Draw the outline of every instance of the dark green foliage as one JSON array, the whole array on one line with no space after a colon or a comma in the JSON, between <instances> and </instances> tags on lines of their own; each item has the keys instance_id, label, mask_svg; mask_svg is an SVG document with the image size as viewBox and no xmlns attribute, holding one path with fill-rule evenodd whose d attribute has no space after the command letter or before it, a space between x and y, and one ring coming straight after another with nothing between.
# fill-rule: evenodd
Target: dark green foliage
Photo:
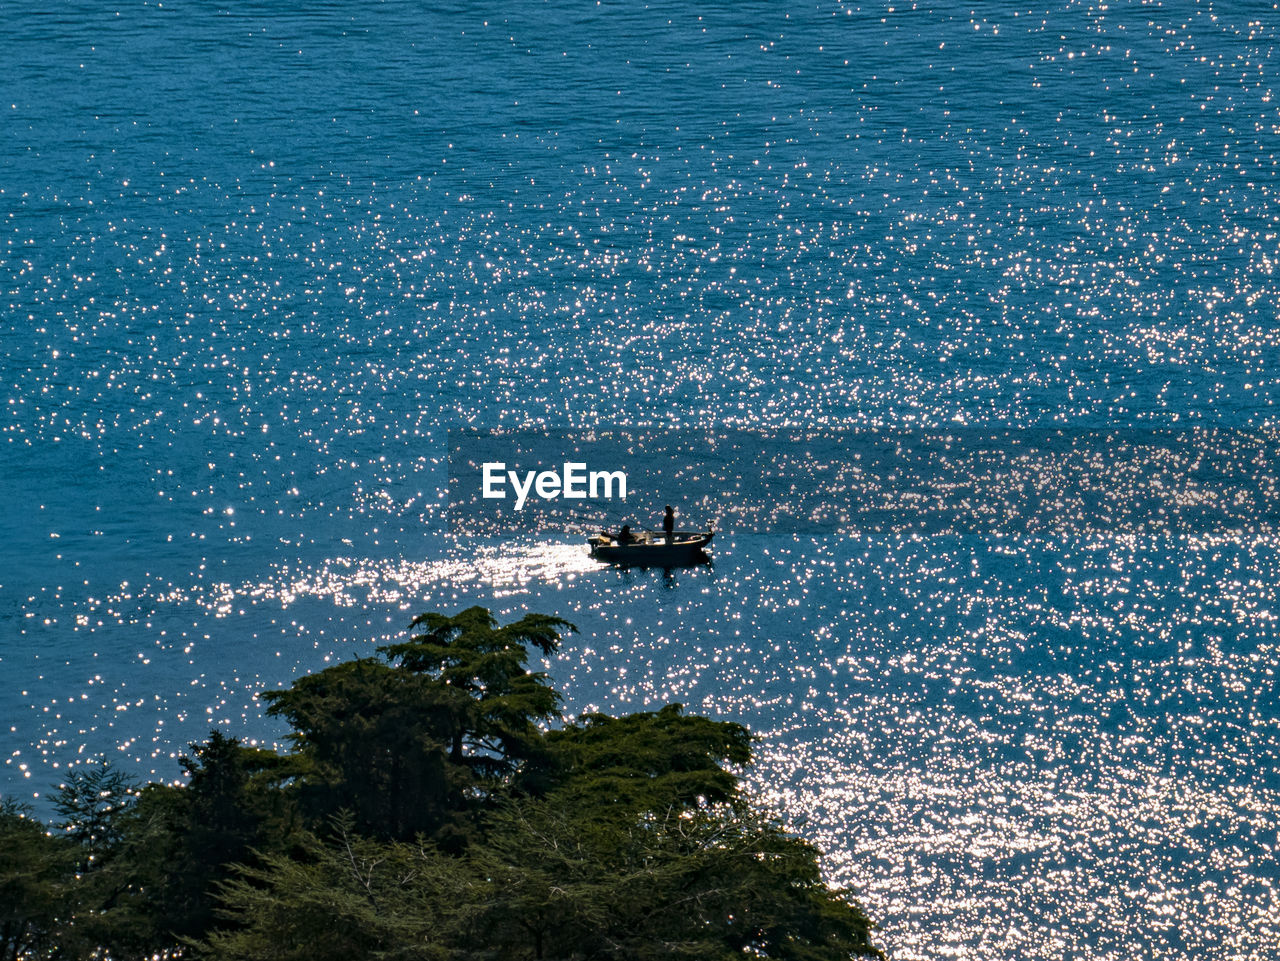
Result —
<instances>
[{"instance_id":1,"label":"dark green foliage","mask_svg":"<svg viewBox=\"0 0 1280 961\"><path fill-rule=\"evenodd\" d=\"M263 695L270 702L269 713L287 718L294 729L296 788L304 812L315 825L343 809L351 811L362 833L406 839L420 832L434 835L457 829L473 777L469 768L448 764L448 711L426 679L369 659L342 664L297 681L291 690Z\"/></svg>"},{"instance_id":2,"label":"dark green foliage","mask_svg":"<svg viewBox=\"0 0 1280 961\"><path fill-rule=\"evenodd\" d=\"M458 850L473 833L474 817L491 793L524 761L542 751L542 736L537 724L557 717L559 696L548 684L544 673L528 671L528 644L545 654L556 650L560 631L573 629L566 621L532 614L513 624L499 628L488 611L475 606L453 617L427 613L412 622L426 629L408 642L381 649L386 659L399 666L368 659L344 663L299 680L290 690L265 693L269 714L286 718L293 728L297 753L295 769L302 806L316 825L344 810L352 813L357 829L367 835L406 840L422 833Z\"/></svg>"},{"instance_id":3,"label":"dark green foliage","mask_svg":"<svg viewBox=\"0 0 1280 961\"><path fill-rule=\"evenodd\" d=\"M600 714L586 715L581 721L548 734L545 765L529 772L526 779L538 784L553 784L563 791L584 796L586 810L616 806L656 809L672 805L680 807L735 800L739 794L738 777L722 765L744 766L750 762L750 733L742 725L683 714L679 704L668 705L655 713L635 713L618 719Z\"/></svg>"},{"instance_id":4,"label":"dark green foliage","mask_svg":"<svg viewBox=\"0 0 1280 961\"><path fill-rule=\"evenodd\" d=\"M153 945L166 939L157 938L151 914L134 906L138 899L139 875L154 863L160 849L151 833L142 837L138 831L140 800L159 789L153 785L140 790L135 779L115 770L106 761L72 772L55 797L55 807L63 819L59 825L75 866L74 874L68 881L64 903L67 912L57 932L57 956L88 957L107 951L112 959L141 959L151 957Z\"/></svg>"},{"instance_id":5,"label":"dark green foliage","mask_svg":"<svg viewBox=\"0 0 1280 961\"><path fill-rule=\"evenodd\" d=\"M532 613L512 624L499 627L488 610L474 606L451 618L434 612L415 617L412 626L426 628L407 643L382 648L387 657L408 671L429 677L441 685L441 701L448 708L450 761L468 764L481 775L496 776L507 774L533 751L540 737L537 722L557 718L561 695L548 685L545 673L527 671L529 646L546 656L557 651L562 634L576 629L566 620Z\"/></svg>"},{"instance_id":6,"label":"dark green foliage","mask_svg":"<svg viewBox=\"0 0 1280 961\"><path fill-rule=\"evenodd\" d=\"M72 778L59 796L68 845L80 867L72 885L74 909L59 931L60 948L67 957L88 956L103 948L114 959L144 959L176 951L181 938L203 936L214 926L215 886L231 877L231 865L254 860L256 851L282 847L293 839L290 796L281 789L280 776L288 760L273 753L247 748L215 731L206 743L192 746L192 755L181 760L190 782L186 789L151 783L140 791L115 777L103 778L101 768L89 768L82 776ZM108 803L113 796L126 796L129 803Z\"/></svg>"},{"instance_id":7,"label":"dark green foliage","mask_svg":"<svg viewBox=\"0 0 1280 961\"><path fill-rule=\"evenodd\" d=\"M500 628L486 609L472 608L452 618L430 613L413 621L422 632L369 658L334 666L263 697L293 728L294 751L284 755L248 748L216 731L182 760L187 786L149 785L140 791L106 765L74 773L57 797L63 831L53 837L15 808L0 808L0 959L30 958L163 958L448 961L656 961L661 958L720 961L744 956L809 961L875 956L870 923L854 901L822 884L815 850L758 813L744 794L736 771L751 762L751 735L742 725L683 714L679 704L618 718L595 714L556 727L560 697L528 663L531 652L551 654L571 624L537 614Z\"/></svg>"},{"instance_id":8,"label":"dark green foliage","mask_svg":"<svg viewBox=\"0 0 1280 961\"><path fill-rule=\"evenodd\" d=\"M296 834L290 797L280 790L280 775L288 773L285 760L274 753L246 747L215 730L203 745L192 745L192 755L180 760L190 779L186 789L154 787L149 796L139 803L139 817L134 823L134 839L164 853L163 863L150 873L154 882L148 892L149 913L164 938L202 936L213 926L216 885L231 877L231 865L253 862L256 852L285 848Z\"/></svg>"},{"instance_id":9,"label":"dark green foliage","mask_svg":"<svg viewBox=\"0 0 1280 961\"><path fill-rule=\"evenodd\" d=\"M69 844L48 834L46 828L32 817L29 810L8 800L0 801L0 961L15 961L20 958L52 957L57 943L57 932L72 914L68 896L76 852Z\"/></svg>"},{"instance_id":10,"label":"dark green foliage","mask_svg":"<svg viewBox=\"0 0 1280 961\"><path fill-rule=\"evenodd\" d=\"M237 926L214 934L202 948L203 956L221 959L380 959L480 961L484 959L598 959L602 961L657 961L668 958L720 961L746 956L806 961L827 961L879 954L870 941L871 924L856 904L821 884L814 849L739 804L628 813L614 806L610 816L586 818L573 797L509 801L488 817L485 843L472 845L463 859L446 856L433 845L367 841L351 834L349 822L324 842L312 841L303 857L273 857L223 889L226 914Z\"/></svg>"},{"instance_id":11,"label":"dark green foliage","mask_svg":"<svg viewBox=\"0 0 1280 961\"><path fill-rule=\"evenodd\" d=\"M87 867L121 841L122 815L136 799L138 785L136 779L114 769L108 761L98 765L88 765L69 774L67 782L60 786L54 800L55 809L62 818L60 827L79 847Z\"/></svg>"},{"instance_id":12,"label":"dark green foliage","mask_svg":"<svg viewBox=\"0 0 1280 961\"><path fill-rule=\"evenodd\" d=\"M666 958L725 959L747 956L813 961L879 954L870 942L871 924L858 906L822 885L814 850L741 804L625 811L615 806L606 817L579 806L583 799L561 796L512 803L494 819L488 845L476 854L474 867L490 882L475 956L515 958L589 958L644 961Z\"/></svg>"},{"instance_id":13,"label":"dark green foliage","mask_svg":"<svg viewBox=\"0 0 1280 961\"><path fill-rule=\"evenodd\" d=\"M224 912L231 925L212 934L198 953L222 961L345 961L388 958L433 960L459 957L444 946L476 896L468 864L447 856L429 846L371 841L353 833L352 820L340 817L328 832L328 843L312 838L293 856L268 856L259 867L242 869L239 878L223 887Z\"/></svg>"}]
</instances>

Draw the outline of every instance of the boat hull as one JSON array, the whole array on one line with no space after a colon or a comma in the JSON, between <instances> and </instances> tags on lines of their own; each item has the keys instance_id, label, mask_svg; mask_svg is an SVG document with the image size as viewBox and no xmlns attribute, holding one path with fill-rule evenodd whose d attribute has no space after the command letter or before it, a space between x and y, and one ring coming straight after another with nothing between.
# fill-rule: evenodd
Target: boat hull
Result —
<instances>
[{"instance_id":1,"label":"boat hull","mask_svg":"<svg viewBox=\"0 0 1280 961\"><path fill-rule=\"evenodd\" d=\"M704 550L715 535L711 532L674 532L670 543L660 534L646 536L639 541L627 544L618 544L608 537L596 536L588 538L592 556L600 560L620 565L673 567L706 563L710 559Z\"/></svg>"}]
</instances>

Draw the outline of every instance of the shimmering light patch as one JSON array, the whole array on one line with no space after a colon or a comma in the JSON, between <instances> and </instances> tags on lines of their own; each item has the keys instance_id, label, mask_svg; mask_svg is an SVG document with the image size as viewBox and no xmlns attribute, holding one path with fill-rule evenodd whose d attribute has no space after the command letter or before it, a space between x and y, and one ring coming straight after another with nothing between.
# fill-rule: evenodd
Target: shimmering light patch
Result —
<instances>
[{"instance_id":1,"label":"shimmering light patch","mask_svg":"<svg viewBox=\"0 0 1280 961\"><path fill-rule=\"evenodd\" d=\"M265 582L243 585L215 584L205 604L216 614L224 614L247 598L251 603L275 601L285 608L300 597L327 598L337 606L390 605L406 609L443 585L481 584L499 596L527 587L530 582L571 582L580 576L601 570L600 563L592 559L581 544L542 544L512 547L490 544L477 548L469 558L415 562L344 558L335 558L318 569L294 573L286 568Z\"/></svg>"}]
</instances>

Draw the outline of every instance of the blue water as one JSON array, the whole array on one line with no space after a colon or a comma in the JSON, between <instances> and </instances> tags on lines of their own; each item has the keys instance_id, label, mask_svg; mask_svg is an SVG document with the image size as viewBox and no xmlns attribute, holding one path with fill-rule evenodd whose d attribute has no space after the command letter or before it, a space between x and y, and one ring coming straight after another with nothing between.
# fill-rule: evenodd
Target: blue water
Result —
<instances>
[{"instance_id":1,"label":"blue water","mask_svg":"<svg viewBox=\"0 0 1280 961\"><path fill-rule=\"evenodd\" d=\"M825 849L828 876L859 891L894 958L1272 959L1280 932L1280 714L1276 706L1280 539L1266 525L1223 531L1000 530L966 535L721 533L714 568L671 573L599 569L575 539L451 537L445 522L447 429L613 425L701 428L1277 426L1280 99L1276 9L1259 4L1057 3L1050 7L792 4L513 4L426 10L414 4L127 2L10 10L0 42L0 517L0 791L44 795L69 766L103 754L149 778L176 778L176 755L213 727L271 744L255 693L400 636L413 612L485 603L505 617L536 609L566 616L581 628L549 664L572 709L636 710L671 698L760 732L755 780L773 810Z\"/></svg>"}]
</instances>

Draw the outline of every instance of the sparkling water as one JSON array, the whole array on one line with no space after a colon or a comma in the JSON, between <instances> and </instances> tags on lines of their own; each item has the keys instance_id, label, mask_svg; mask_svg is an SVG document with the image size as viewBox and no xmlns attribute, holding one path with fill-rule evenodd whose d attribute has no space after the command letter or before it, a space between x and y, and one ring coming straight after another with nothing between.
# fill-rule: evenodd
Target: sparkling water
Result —
<instances>
[{"instance_id":1,"label":"sparkling water","mask_svg":"<svg viewBox=\"0 0 1280 961\"><path fill-rule=\"evenodd\" d=\"M1049 7L724 3L460 5L130 2L53 4L8 13L0 88L0 791L45 796L69 767L103 755L146 778L176 779L178 755L212 729L270 745L282 735L254 695L402 636L412 613L484 603L505 619L533 609L566 617L580 628L548 664L571 712L640 710L670 701L750 725L760 736L752 781L787 824L822 847L829 879L852 887L883 926L878 938L895 958L1273 959L1280 934L1280 716L1276 704L1280 537L1265 523L1224 530L1111 531L1065 522L1046 532L721 531L712 568L626 571L595 564L577 534L477 538L449 532L446 501L449 428L835 429L1276 427L1280 338L1277 7L1265 4L1059 2Z\"/></svg>"}]
</instances>

